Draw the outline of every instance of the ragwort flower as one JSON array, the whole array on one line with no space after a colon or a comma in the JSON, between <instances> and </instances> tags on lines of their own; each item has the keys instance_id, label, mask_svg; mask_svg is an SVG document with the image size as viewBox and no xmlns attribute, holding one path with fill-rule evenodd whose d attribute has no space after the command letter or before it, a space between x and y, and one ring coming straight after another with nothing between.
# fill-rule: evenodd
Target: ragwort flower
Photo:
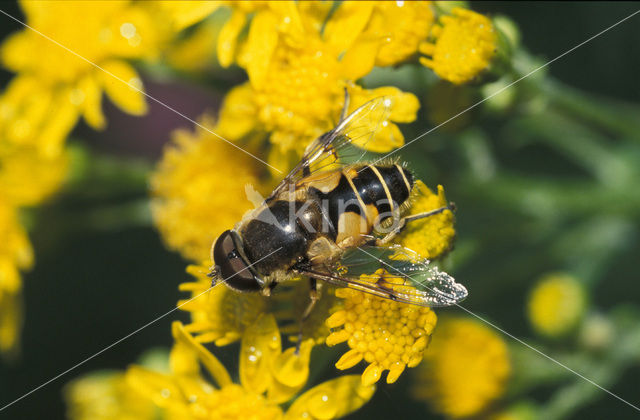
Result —
<instances>
[{"instance_id":1,"label":"ragwort flower","mask_svg":"<svg viewBox=\"0 0 640 420\"><path fill-rule=\"evenodd\" d=\"M334 330L325 342L330 346L346 341L350 349L336 364L337 368L343 370L354 366L364 359L369 364L362 374L362 384L369 385L377 382L385 370L389 371L386 379L387 383L394 383L406 367L414 367L419 364L428 345L437 320L435 313L430 308L396 302L354 290L345 288L336 290L336 296L343 298L343 307L337 311L327 319L327 325ZM384 269L379 269L374 275L363 275L361 279L375 283L380 276L391 282L402 280L389 274Z\"/></svg>"},{"instance_id":2,"label":"ragwort flower","mask_svg":"<svg viewBox=\"0 0 640 420\"><path fill-rule=\"evenodd\" d=\"M417 370L417 380L414 390L414 396L419 399L426 399L434 410L453 418L472 416L484 410L490 403L503 394L505 383L511 371L507 346L500 336L484 325L472 319L454 317L442 319L430 347L425 354L425 361Z\"/></svg>"},{"instance_id":3,"label":"ragwort flower","mask_svg":"<svg viewBox=\"0 0 640 420\"><path fill-rule=\"evenodd\" d=\"M420 46L420 52L429 57L421 57L420 61L423 65L432 69L438 76L455 84L461 84L469 82L490 66L491 62L497 51L498 35L492 23L487 17L467 9L459 8L454 8L450 15L440 16L439 23L433 27L431 34L435 42L423 42Z\"/></svg>"},{"instance_id":4,"label":"ragwort flower","mask_svg":"<svg viewBox=\"0 0 640 420\"><path fill-rule=\"evenodd\" d=\"M233 227L252 206L250 202L239 198L243 196L247 184L255 185L260 189L265 189L259 178L259 171L251 157L231 146L204 129L198 128L194 134L183 130L175 132L172 144L165 149L164 155L151 179L153 219L163 238L170 248L178 251L185 257L195 262L205 261L209 256L212 242L225 230ZM202 121L204 126L210 126L206 118Z\"/></svg>"},{"instance_id":5,"label":"ragwort flower","mask_svg":"<svg viewBox=\"0 0 640 420\"><path fill-rule=\"evenodd\" d=\"M165 374L135 366L130 368L126 374L130 387L144 399L151 401L163 410L170 418L209 419L253 418L258 419L331 419L343 416L357 409L370 399L376 388L358 385L356 376L346 376L324 383L305 392L295 400L286 413L280 405L292 399L306 384L308 378L310 353L312 344L308 341L303 344L299 355L294 354L294 347L282 352L279 331L272 315L263 315L249 328L243 338L240 353L239 384L233 383L228 372L215 356L194 340L178 322L173 325L175 344L170 356L171 373ZM217 385L211 384L201 373L200 364L205 367L209 376Z\"/></svg>"},{"instance_id":6,"label":"ragwort flower","mask_svg":"<svg viewBox=\"0 0 640 420\"><path fill-rule=\"evenodd\" d=\"M433 259L441 255L450 249L455 236L454 221L454 215L450 209L443 212L423 219L410 222L394 242L408 248L420 255L421 258ZM411 214L416 214L431 211L448 205L443 188L440 184L436 195L423 182L418 180L414 188L415 194L411 207Z\"/></svg>"},{"instance_id":7,"label":"ragwort flower","mask_svg":"<svg viewBox=\"0 0 640 420\"><path fill-rule=\"evenodd\" d=\"M585 290L578 280L569 274L561 273L552 273L541 278L531 292L528 302L528 317L536 331L544 335L552 337L558 337L572 330L582 318L585 312L587 300Z\"/></svg>"},{"instance_id":8,"label":"ragwort flower","mask_svg":"<svg viewBox=\"0 0 640 420\"><path fill-rule=\"evenodd\" d=\"M218 132L226 138L238 139L251 131L268 132L273 146L270 159L274 166L299 156L309 142L334 126L342 109L345 86L352 95L351 109L361 106L365 97L379 96L381 92L365 91L354 85L354 81L369 73L373 67L378 43L359 39L348 46L344 46L343 32L350 30L342 25L327 25L321 34L309 14L316 9L294 5L282 10L264 9L254 17L246 40L240 48L238 63L248 71L249 81L227 97L221 111ZM385 152L402 145L404 140L400 132L391 121L404 122L414 121L419 104L414 95L394 90L392 99L392 114L389 121L381 122L387 129L377 134L370 150ZM240 120L245 121L240 126L234 123ZM343 3L340 8L349 6ZM288 22L283 27L282 21Z\"/></svg>"},{"instance_id":9,"label":"ragwort flower","mask_svg":"<svg viewBox=\"0 0 640 420\"><path fill-rule=\"evenodd\" d=\"M21 1L27 23L34 30L27 28L11 36L4 42L1 52L4 65L18 75L10 84L0 103L0 129L8 140L20 144L28 143L41 147L45 153L53 154L58 153L64 140L81 114L93 128L103 128L105 123L101 107L101 97L103 90L115 104L126 112L136 115L146 113L146 107L140 77L126 59L149 58L156 54L158 37L152 17L138 5L125 1L99 2ZM132 89L114 76L139 89Z\"/></svg>"}]
</instances>

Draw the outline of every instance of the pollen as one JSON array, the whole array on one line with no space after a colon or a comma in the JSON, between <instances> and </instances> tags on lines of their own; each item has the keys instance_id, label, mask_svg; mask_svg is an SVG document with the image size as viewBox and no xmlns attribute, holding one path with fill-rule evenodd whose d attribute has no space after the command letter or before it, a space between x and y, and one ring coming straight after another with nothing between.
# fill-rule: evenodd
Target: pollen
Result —
<instances>
[{"instance_id":1,"label":"pollen","mask_svg":"<svg viewBox=\"0 0 640 420\"><path fill-rule=\"evenodd\" d=\"M431 68L438 76L455 84L461 84L469 82L484 70L488 68L496 52L498 39L497 33L489 18L467 9L459 8L454 8L451 15L441 17L438 25L434 25L431 34L434 42L422 42L419 48L420 52L428 57L420 57L420 62L425 66Z\"/></svg>"},{"instance_id":2,"label":"pollen","mask_svg":"<svg viewBox=\"0 0 640 420\"><path fill-rule=\"evenodd\" d=\"M435 313L429 308L400 303L354 290L345 288L336 290L336 296L343 299L343 307L332 314L325 323L333 330L326 341L327 345L332 346L345 341L350 349L336 362L336 367L341 370L349 369L363 360L368 364L362 375L362 384L366 386L377 382L385 370L389 371L386 378L387 383L394 383L407 367L415 367L421 362L437 320ZM364 280L374 281L387 273L380 268L373 277L369 276ZM392 278L384 278L388 281L393 281Z\"/></svg>"}]
</instances>

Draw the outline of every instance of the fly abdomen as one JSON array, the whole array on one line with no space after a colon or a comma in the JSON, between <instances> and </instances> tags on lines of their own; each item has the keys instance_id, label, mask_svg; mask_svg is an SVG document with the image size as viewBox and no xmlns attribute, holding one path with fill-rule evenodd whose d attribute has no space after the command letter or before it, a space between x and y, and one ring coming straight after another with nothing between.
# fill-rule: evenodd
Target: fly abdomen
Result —
<instances>
[{"instance_id":1,"label":"fly abdomen","mask_svg":"<svg viewBox=\"0 0 640 420\"><path fill-rule=\"evenodd\" d=\"M309 184L309 188L321 203L322 208L333 227L333 238L338 245L352 237L353 240L346 242L344 246L356 246L362 235L367 235L371 233L375 224L390 216L408 199L413 183L413 177L409 171L396 164L390 166L362 165L354 166L326 176L321 182L315 181Z\"/></svg>"},{"instance_id":2,"label":"fly abdomen","mask_svg":"<svg viewBox=\"0 0 640 420\"><path fill-rule=\"evenodd\" d=\"M401 205L408 199L413 185L413 176L408 170L396 164L390 166L374 165L365 165L357 169L356 175L352 179L357 191L365 205L370 204L374 205L379 215L386 216L390 216Z\"/></svg>"}]
</instances>

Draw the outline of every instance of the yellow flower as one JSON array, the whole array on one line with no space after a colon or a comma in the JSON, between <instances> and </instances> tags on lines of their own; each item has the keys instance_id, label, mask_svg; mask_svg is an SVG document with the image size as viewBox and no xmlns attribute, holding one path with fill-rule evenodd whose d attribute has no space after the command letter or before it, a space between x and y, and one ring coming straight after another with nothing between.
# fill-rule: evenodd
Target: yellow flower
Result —
<instances>
[{"instance_id":1,"label":"yellow flower","mask_svg":"<svg viewBox=\"0 0 640 420\"><path fill-rule=\"evenodd\" d=\"M247 200L242 199L247 184L252 184L263 190L258 177L258 169L252 158L205 130L198 128L196 132L178 131L174 134L173 142L165 151L164 155L151 179L151 186L153 194L152 211L154 221L164 240L171 249L179 251L184 257L196 262L208 259L212 242L226 229L230 229L241 220L244 213L252 208L251 203ZM213 126L205 119L201 122L205 126Z\"/></svg>"},{"instance_id":2,"label":"yellow flower","mask_svg":"<svg viewBox=\"0 0 640 420\"><path fill-rule=\"evenodd\" d=\"M353 82L370 72L374 64L378 43L360 38L347 47L343 46L345 33L350 29L342 25L327 25L321 35L312 15L317 8L287 2L288 6L280 5L276 11L272 2L269 8L261 9L252 20L248 36L240 49L238 63L248 71L249 81L227 97L221 111L218 129L221 135L231 139L239 139L250 131L268 132L273 146L269 161L277 167L277 162L288 162L292 155L299 155L310 141L332 128L337 121L343 105L344 87L349 88L352 97L351 110L363 104L364 100L382 94L381 90L367 91L355 86ZM381 122L385 128L367 148L377 152L386 152L403 144L403 138L398 128L390 121L407 122L415 120L419 104L415 96L392 88L382 88L392 94L392 114L389 121ZM350 5L343 3L338 10ZM245 122L236 127L235 121Z\"/></svg>"},{"instance_id":3,"label":"yellow flower","mask_svg":"<svg viewBox=\"0 0 640 420\"><path fill-rule=\"evenodd\" d=\"M350 289L337 289L335 295L343 299L343 308L337 311L327 319L327 325L334 330L325 342L330 346L346 341L350 349L336 364L337 368L343 370L352 367L364 359L369 364L362 374L362 384L369 385L377 382L385 370L389 370L386 380L388 384L395 382L406 367L414 367L419 364L427 347L437 320L435 313L429 308L395 302ZM394 278L380 268L374 275L363 277L368 281L374 282L383 275L387 281L393 282Z\"/></svg>"},{"instance_id":4,"label":"yellow flower","mask_svg":"<svg viewBox=\"0 0 640 420\"><path fill-rule=\"evenodd\" d=\"M497 333L475 320L456 317L442 319L429 349L425 354L425 361L418 370L414 394L416 398L428 400L434 410L453 418L472 416L485 409L490 403L503 394L505 383L511 371L507 346Z\"/></svg>"},{"instance_id":5,"label":"yellow flower","mask_svg":"<svg viewBox=\"0 0 640 420\"><path fill-rule=\"evenodd\" d=\"M206 419L228 419L243 418L266 419L333 419L356 410L371 398L375 388L358 385L354 376L346 376L326 382L307 391L297 398L286 413L280 405L289 401L306 385L309 373L309 365L312 342L303 342L300 355L294 354L294 347L281 351L280 333L272 315L263 315L248 329L243 337L240 353L239 384L233 383L228 372L215 356L194 340L177 321L173 326L175 344L170 356L171 373L163 374L135 366L129 369L126 375L131 388L142 398L151 401L159 407L171 418ZM208 375L215 383L215 387L201 373L200 365L205 367Z\"/></svg>"},{"instance_id":6,"label":"yellow flower","mask_svg":"<svg viewBox=\"0 0 640 420\"><path fill-rule=\"evenodd\" d=\"M0 193L7 201L20 206L30 206L38 204L57 191L66 178L69 162L68 155L64 153L51 156L41 154L38 150L28 147L12 147L0 147Z\"/></svg>"},{"instance_id":7,"label":"yellow flower","mask_svg":"<svg viewBox=\"0 0 640 420\"><path fill-rule=\"evenodd\" d=\"M396 241L402 245L418 253L422 258L431 259L438 257L450 249L455 236L454 221L454 215L450 210L446 210L442 213L408 223ZM438 193L434 194L422 181L418 180L415 186L415 190L418 194L411 206L411 214L423 213L443 207L448 205L442 185L438 185Z\"/></svg>"},{"instance_id":8,"label":"yellow flower","mask_svg":"<svg viewBox=\"0 0 640 420\"><path fill-rule=\"evenodd\" d=\"M566 273L552 273L541 278L530 294L528 304L528 317L536 331L544 335L555 337L563 335L573 329L583 317L586 307L586 295L584 289L577 279Z\"/></svg>"},{"instance_id":9,"label":"yellow flower","mask_svg":"<svg viewBox=\"0 0 640 420\"><path fill-rule=\"evenodd\" d=\"M497 50L498 37L497 32L489 19L482 15L467 9L459 8L454 8L450 14L440 17L440 24L434 26L431 33L435 41L421 43L419 51L429 57L421 57L420 61L423 65L432 69L438 76L455 84L467 83L488 68Z\"/></svg>"},{"instance_id":10,"label":"yellow flower","mask_svg":"<svg viewBox=\"0 0 640 420\"><path fill-rule=\"evenodd\" d=\"M126 382L124 374L119 372L96 372L77 379L66 386L65 393L65 398L68 406L67 417L72 420L157 420L155 407L150 401L141 399L137 396Z\"/></svg>"},{"instance_id":11,"label":"yellow flower","mask_svg":"<svg viewBox=\"0 0 640 420\"><path fill-rule=\"evenodd\" d=\"M19 74L10 84L0 103L0 130L5 138L16 143L34 143L48 154L58 153L63 141L81 114L93 128L102 128L105 123L101 107L101 95L103 90L116 105L128 113L138 115L146 113L146 104L143 94L92 65L96 64L117 77L141 89L142 85L137 72L123 59L150 58L157 54L158 37L152 17L140 6L124 1L91 2L39 1L21 1L28 25L89 61L84 60L27 27L4 41L1 52L3 64L10 70Z\"/></svg>"},{"instance_id":12,"label":"yellow flower","mask_svg":"<svg viewBox=\"0 0 640 420\"><path fill-rule=\"evenodd\" d=\"M240 339L246 328L253 324L268 307L269 299L259 294L237 292L221 284L206 292L211 286L211 279L207 275L210 263L199 266L192 265L187 267L187 272L196 278L196 282L184 283L180 285L180 291L188 291L192 294L189 300L179 302L180 309L191 312L192 322L185 327L187 331L196 335L196 341L204 343L213 342L218 346L223 346Z\"/></svg>"},{"instance_id":13,"label":"yellow flower","mask_svg":"<svg viewBox=\"0 0 640 420\"><path fill-rule=\"evenodd\" d=\"M279 285L269 298L257 293L240 293L220 284L211 289L211 279L206 275L210 270L210 261L199 265L189 265L187 270L197 281L180 284L180 290L190 292L191 298L178 302L180 309L191 313L191 322L184 327L188 332L194 334L196 341L203 343L213 342L218 346L224 346L241 339L246 329L256 321L262 313L272 312L282 326L281 332L289 336L290 341L297 341L300 330L300 320L309 302L309 286L306 278L292 280ZM302 330L304 340L311 338L315 344L323 344L329 333L329 329L324 322L336 304L336 298L331 287L323 285L320 298L304 323Z\"/></svg>"},{"instance_id":14,"label":"yellow flower","mask_svg":"<svg viewBox=\"0 0 640 420\"><path fill-rule=\"evenodd\" d=\"M27 236L19 222L16 209L0 198L0 353L9 353L15 350L19 339L19 332L22 322L21 285L20 271L28 269L33 265L33 252Z\"/></svg>"},{"instance_id":15,"label":"yellow flower","mask_svg":"<svg viewBox=\"0 0 640 420\"><path fill-rule=\"evenodd\" d=\"M383 1L375 4L368 27L365 31L365 36L376 36L380 43L376 58L376 66L390 66L398 64L406 60L416 53L421 42L427 39L435 18L431 2L425 1Z\"/></svg>"}]
</instances>

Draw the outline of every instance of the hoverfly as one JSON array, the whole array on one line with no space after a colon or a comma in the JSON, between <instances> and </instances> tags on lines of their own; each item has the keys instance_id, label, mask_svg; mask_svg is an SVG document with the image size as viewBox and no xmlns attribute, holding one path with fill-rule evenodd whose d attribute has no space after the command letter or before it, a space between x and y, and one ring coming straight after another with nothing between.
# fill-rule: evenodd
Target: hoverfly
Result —
<instances>
[{"instance_id":1,"label":"hoverfly","mask_svg":"<svg viewBox=\"0 0 640 420\"><path fill-rule=\"evenodd\" d=\"M347 149L356 150L364 144L388 118L391 100L384 97L371 100L346 117L348 97L345 93L345 104L341 119L336 127L318 138L307 147L301 160L262 203L243 217L233 228L222 233L212 246L212 258L215 264L210 274L214 286L221 279L229 287L241 292L261 292L267 296L278 283L302 274L310 279L311 300L303 319L308 315L317 298L317 280L341 287L347 287L396 301L423 306L446 306L455 304L467 296L467 290L450 276L434 267L427 260L419 261L396 258L401 254L416 255L412 251L398 246L389 248L388 243L411 221L437 214L452 207L448 206L426 213L401 217L401 209L408 207L414 183L412 172L397 163L362 163L348 158ZM374 272L378 268L383 268L394 278L365 276ZM386 228L386 234L379 233Z\"/></svg>"}]
</instances>

